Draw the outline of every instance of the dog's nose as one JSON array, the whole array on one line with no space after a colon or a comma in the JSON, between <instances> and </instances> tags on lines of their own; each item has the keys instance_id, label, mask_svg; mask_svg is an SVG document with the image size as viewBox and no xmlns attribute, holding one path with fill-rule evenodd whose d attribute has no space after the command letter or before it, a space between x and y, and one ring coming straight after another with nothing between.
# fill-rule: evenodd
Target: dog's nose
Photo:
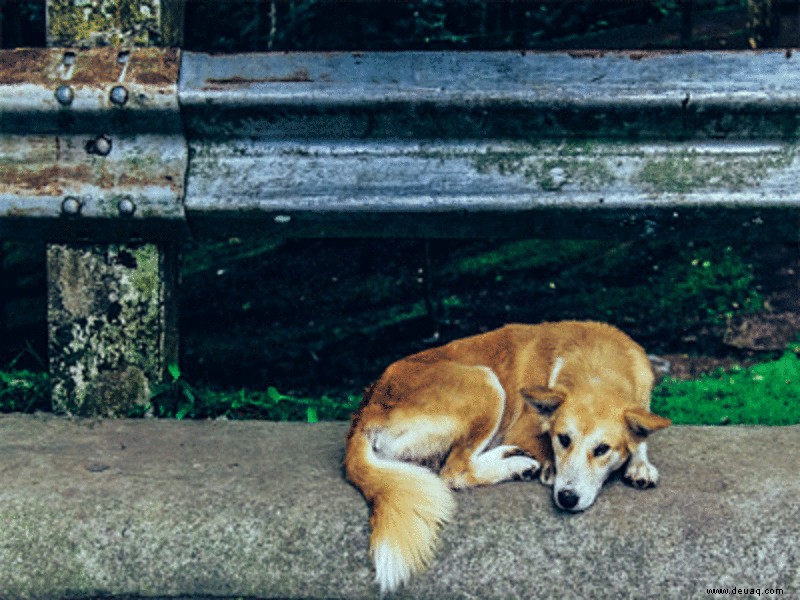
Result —
<instances>
[{"instance_id":1,"label":"dog's nose","mask_svg":"<svg viewBox=\"0 0 800 600\"><path fill-rule=\"evenodd\" d=\"M577 505L579 501L579 497L576 493L568 489L564 489L558 492L557 497L559 506L567 510L571 510Z\"/></svg>"}]
</instances>

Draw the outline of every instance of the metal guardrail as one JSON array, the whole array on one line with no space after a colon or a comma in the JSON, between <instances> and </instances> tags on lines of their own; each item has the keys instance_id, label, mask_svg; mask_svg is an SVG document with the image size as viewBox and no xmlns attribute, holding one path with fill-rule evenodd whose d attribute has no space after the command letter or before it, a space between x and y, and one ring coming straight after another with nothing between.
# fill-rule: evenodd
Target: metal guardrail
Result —
<instances>
[{"instance_id":1,"label":"metal guardrail","mask_svg":"<svg viewBox=\"0 0 800 600\"><path fill-rule=\"evenodd\" d=\"M468 236L623 237L643 235L742 236L800 239L800 159L798 155L800 72L792 52L724 53L510 53L288 53L213 55L146 48L120 54L110 49L69 51L55 49L0 51L0 236L57 239L117 239L175 237L188 228L197 236L272 234L291 236Z\"/></svg>"},{"instance_id":2,"label":"metal guardrail","mask_svg":"<svg viewBox=\"0 0 800 600\"><path fill-rule=\"evenodd\" d=\"M179 55L177 50L143 49L122 52L109 48L87 50L37 49L6 50L0 53L0 236L54 239L116 239L167 234L185 221L183 205L185 172L188 156L177 98Z\"/></svg>"}]
</instances>

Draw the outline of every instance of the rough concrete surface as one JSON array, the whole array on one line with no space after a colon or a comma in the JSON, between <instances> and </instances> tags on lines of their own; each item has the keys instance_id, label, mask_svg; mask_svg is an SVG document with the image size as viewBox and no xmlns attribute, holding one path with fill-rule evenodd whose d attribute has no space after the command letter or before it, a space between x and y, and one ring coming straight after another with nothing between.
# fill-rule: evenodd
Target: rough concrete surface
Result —
<instances>
[{"instance_id":1,"label":"rough concrete surface","mask_svg":"<svg viewBox=\"0 0 800 600\"><path fill-rule=\"evenodd\" d=\"M118 596L376 598L368 552L368 508L358 492L344 481L341 466L346 423L186 422L146 420L74 420L51 417L0 416L0 599ZM445 528L436 561L398 596L412 598L572 598L707 597L706 588L783 589L783 598L800 596L800 426L777 428L735 428L673 427L653 437L650 455L663 474L658 489L638 491L612 480L589 511L575 516L555 511L546 488L534 482L517 482L459 493L456 519Z\"/></svg>"}]
</instances>

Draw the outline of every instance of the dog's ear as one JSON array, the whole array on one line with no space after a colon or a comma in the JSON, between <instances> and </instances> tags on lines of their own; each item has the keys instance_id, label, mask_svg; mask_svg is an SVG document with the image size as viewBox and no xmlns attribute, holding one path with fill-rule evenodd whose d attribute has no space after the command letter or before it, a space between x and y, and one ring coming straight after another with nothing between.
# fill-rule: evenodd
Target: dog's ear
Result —
<instances>
[{"instance_id":1,"label":"dog's ear","mask_svg":"<svg viewBox=\"0 0 800 600\"><path fill-rule=\"evenodd\" d=\"M654 414L643 408L635 408L625 411L624 416L629 429L634 436L638 438L645 438L652 432L668 427L672 423L671 420Z\"/></svg>"},{"instance_id":2,"label":"dog's ear","mask_svg":"<svg viewBox=\"0 0 800 600\"><path fill-rule=\"evenodd\" d=\"M539 413L542 418L542 433L546 432L549 428L549 423L550 419L553 414L566 398L566 390L560 387L551 388L546 386L531 386L520 389L520 393L527 403Z\"/></svg>"}]
</instances>

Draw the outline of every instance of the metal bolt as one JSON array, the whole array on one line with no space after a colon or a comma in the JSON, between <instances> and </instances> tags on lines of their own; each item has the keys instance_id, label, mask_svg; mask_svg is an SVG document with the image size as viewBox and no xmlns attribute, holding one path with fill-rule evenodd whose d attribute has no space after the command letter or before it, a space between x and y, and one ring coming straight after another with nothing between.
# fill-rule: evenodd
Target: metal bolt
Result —
<instances>
[{"instance_id":1,"label":"metal bolt","mask_svg":"<svg viewBox=\"0 0 800 600\"><path fill-rule=\"evenodd\" d=\"M111 102L117 105L122 106L127 102L128 98L128 93L127 89L123 86L116 86L111 89L110 96Z\"/></svg>"},{"instance_id":2,"label":"metal bolt","mask_svg":"<svg viewBox=\"0 0 800 600\"><path fill-rule=\"evenodd\" d=\"M120 216L125 217L131 217L135 212L136 208L135 204L131 198L126 196L119 201L118 208Z\"/></svg>"},{"instance_id":3,"label":"metal bolt","mask_svg":"<svg viewBox=\"0 0 800 600\"><path fill-rule=\"evenodd\" d=\"M74 98L74 92L70 86L66 85L60 85L55 92L55 96L57 100L61 105L68 106L71 104Z\"/></svg>"},{"instance_id":4,"label":"metal bolt","mask_svg":"<svg viewBox=\"0 0 800 600\"><path fill-rule=\"evenodd\" d=\"M78 216L82 209L82 205L81 201L77 198L72 196L68 196L63 200L62 205L62 214L69 216Z\"/></svg>"},{"instance_id":5,"label":"metal bolt","mask_svg":"<svg viewBox=\"0 0 800 600\"><path fill-rule=\"evenodd\" d=\"M567 183L568 179L566 172L561 167L557 167L550 169L548 173L550 177L549 185L550 189L555 190L559 189L564 186L565 183Z\"/></svg>"},{"instance_id":6,"label":"metal bolt","mask_svg":"<svg viewBox=\"0 0 800 600\"><path fill-rule=\"evenodd\" d=\"M100 135L86 143L86 151L91 154L95 154L101 156L106 156L111 152L112 146L112 142L111 138L105 135Z\"/></svg>"}]
</instances>

